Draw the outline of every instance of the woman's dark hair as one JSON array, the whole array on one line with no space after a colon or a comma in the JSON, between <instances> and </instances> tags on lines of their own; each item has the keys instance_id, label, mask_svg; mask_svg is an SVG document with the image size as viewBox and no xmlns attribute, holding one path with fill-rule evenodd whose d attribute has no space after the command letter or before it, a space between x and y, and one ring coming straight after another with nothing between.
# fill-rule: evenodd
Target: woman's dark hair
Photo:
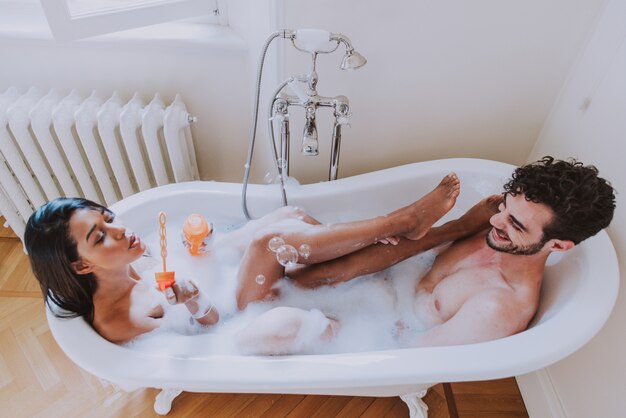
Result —
<instances>
[{"instance_id":1,"label":"woman's dark hair","mask_svg":"<svg viewBox=\"0 0 626 418\"><path fill-rule=\"evenodd\" d=\"M93 298L96 288L96 283L93 273L78 275L72 267L72 263L79 260L76 243L69 234L69 221L74 212L79 209L89 209L104 212L109 210L100 204L81 198L58 198L42 206L31 215L27 223L24 236L24 241L29 257L32 270L39 283L47 305L56 316L66 318L83 316L88 323L93 324L94 309ZM54 303L60 310L50 305L50 302Z\"/></svg>"},{"instance_id":2,"label":"woman's dark hair","mask_svg":"<svg viewBox=\"0 0 626 418\"><path fill-rule=\"evenodd\" d=\"M517 168L512 177L504 187L505 191L513 196L523 193L526 200L547 205L554 211L555 216L552 222L544 228L544 239L548 240L553 238L572 241L577 244L608 226L612 219L615 207L615 191L608 181L598 176L598 169L592 165L586 166L572 158L568 161L556 160L549 155L536 162Z\"/></svg>"}]
</instances>

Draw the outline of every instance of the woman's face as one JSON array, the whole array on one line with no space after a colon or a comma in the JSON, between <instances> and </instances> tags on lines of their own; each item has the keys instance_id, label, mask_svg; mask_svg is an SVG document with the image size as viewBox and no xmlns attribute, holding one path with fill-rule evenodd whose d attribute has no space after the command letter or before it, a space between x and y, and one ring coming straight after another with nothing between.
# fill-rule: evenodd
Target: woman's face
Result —
<instances>
[{"instance_id":1,"label":"woman's face","mask_svg":"<svg viewBox=\"0 0 626 418\"><path fill-rule=\"evenodd\" d=\"M74 266L77 273L82 274L101 271L114 270L127 267L129 263L138 259L145 250L145 245L135 234L128 230L120 223L115 220L115 215L108 210L88 209L78 209L72 215L69 222L69 234L77 244L77 248L80 258L79 262Z\"/></svg>"}]
</instances>

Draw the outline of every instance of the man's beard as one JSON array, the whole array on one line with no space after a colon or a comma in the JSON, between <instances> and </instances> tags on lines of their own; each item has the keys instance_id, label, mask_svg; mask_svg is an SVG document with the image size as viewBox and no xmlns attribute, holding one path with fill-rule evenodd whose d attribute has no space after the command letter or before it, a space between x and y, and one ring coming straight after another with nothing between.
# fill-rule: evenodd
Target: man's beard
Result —
<instances>
[{"instance_id":1,"label":"man's beard","mask_svg":"<svg viewBox=\"0 0 626 418\"><path fill-rule=\"evenodd\" d=\"M539 242L532 244L522 246L518 246L509 241L509 242L503 245L498 244L492 241L491 234L494 229L493 227L486 236L486 241L489 247L496 251L502 252L515 255L532 255L536 254L542 250L544 246L548 239L543 235Z\"/></svg>"}]
</instances>

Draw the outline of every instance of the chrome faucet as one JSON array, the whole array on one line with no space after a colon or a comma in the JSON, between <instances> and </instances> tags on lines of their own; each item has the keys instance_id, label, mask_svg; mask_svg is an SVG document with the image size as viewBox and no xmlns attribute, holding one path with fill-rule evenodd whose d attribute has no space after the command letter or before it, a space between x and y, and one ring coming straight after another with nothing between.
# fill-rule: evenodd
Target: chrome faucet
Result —
<instances>
[{"instance_id":1,"label":"chrome faucet","mask_svg":"<svg viewBox=\"0 0 626 418\"><path fill-rule=\"evenodd\" d=\"M321 30L310 29L292 30L284 29L274 33L266 40L259 65L255 95L255 107L243 183L242 204L244 214L251 220L246 203L246 193L255 141L263 64L268 47L273 40L280 37L291 40L294 47L300 51L310 53L313 61L309 74L290 77L278 86L271 98L268 115L269 123L268 128L271 145L281 187L283 202L287 206L284 182L289 173L290 139L288 110L290 106L299 106L305 110L305 120L302 138L302 154L306 156L317 156L319 152L319 141L316 123L316 111L318 107L333 107L335 119L332 132L329 180L337 179L342 126L349 126L349 102L346 96L327 97L318 95L316 88L318 80L316 69L316 61L318 54L333 53L342 43L347 49L339 67L343 70L354 70L366 64L367 60L354 49L350 41L345 35ZM275 121L280 121L280 150L276 149L274 126ZM283 91L288 85L295 94L287 94Z\"/></svg>"},{"instance_id":2,"label":"chrome faucet","mask_svg":"<svg viewBox=\"0 0 626 418\"><path fill-rule=\"evenodd\" d=\"M306 119L303 132L302 149L302 154L306 156L316 156L319 154L319 150L318 135L317 131L315 117L316 119L316 110L314 105L308 105L305 109L306 115Z\"/></svg>"},{"instance_id":3,"label":"chrome faucet","mask_svg":"<svg viewBox=\"0 0 626 418\"><path fill-rule=\"evenodd\" d=\"M280 36L291 40L295 48L303 52L311 53L311 71L304 75L293 77L287 83L295 93L295 95L288 95L281 93L282 87L275 96L271 108L276 110L274 102L278 100L287 106L299 106L305 108L305 121L302 139L302 154L306 156L319 156L319 148L318 133L316 123L316 108L321 107L330 107L334 108L335 123L333 128L330 163L329 180L333 180L337 178L342 125L349 125L347 121L350 116L348 99L344 96L326 97L318 95L317 90L318 76L316 70L316 61L318 54L334 52L342 42L346 47L346 53L342 60L340 67L343 70L353 70L362 66L367 62L365 58L355 51L349 39L344 35L319 30L305 29L296 31L290 30L284 30ZM281 156L288 167L289 154L281 148ZM274 120L276 115L272 113L270 120ZM281 166L278 173L282 174ZM328 49L329 42L332 48Z\"/></svg>"}]
</instances>

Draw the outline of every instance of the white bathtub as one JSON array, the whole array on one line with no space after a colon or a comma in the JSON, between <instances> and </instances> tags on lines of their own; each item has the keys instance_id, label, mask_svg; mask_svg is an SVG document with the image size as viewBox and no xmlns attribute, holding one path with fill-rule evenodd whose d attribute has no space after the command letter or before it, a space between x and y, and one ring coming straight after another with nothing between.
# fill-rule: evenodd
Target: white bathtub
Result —
<instances>
[{"instance_id":1,"label":"white bathtub","mask_svg":"<svg viewBox=\"0 0 626 418\"><path fill-rule=\"evenodd\" d=\"M606 321L616 300L619 277L616 255L608 235L603 231L557 259L549 259L538 313L529 329L516 335L494 341L469 345L405 349L337 354L266 357L259 356L213 355L200 358L165 357L112 344L102 338L81 319L59 320L48 312L48 320L53 335L66 354L84 370L126 389L148 387L199 392L281 393L383 396L414 394L440 382L487 380L522 375L547 366L571 354L591 339ZM462 190L456 206L446 219L458 216L482 197L499 191L514 169L511 165L486 160L468 159L448 159L407 165L330 182L299 186L288 190L289 204L301 206L323 222L326 216L336 220L336 212L350 209L352 218L365 218L386 212L412 201L432 188L443 175L454 170L461 178ZM183 216L195 211L211 214L213 219L243 220L240 204L241 185L215 182L192 182L161 187L137 194L115 204L112 208L138 233L153 230L156 213L162 209L170 216ZM249 207L253 216L259 216L281 205L278 186L252 185L249 189ZM412 406L412 415L422 414L416 404ZM160 407L162 413L168 410L167 405ZM170 391L171 398L180 392ZM164 396L165 405L171 400Z\"/></svg>"}]
</instances>

